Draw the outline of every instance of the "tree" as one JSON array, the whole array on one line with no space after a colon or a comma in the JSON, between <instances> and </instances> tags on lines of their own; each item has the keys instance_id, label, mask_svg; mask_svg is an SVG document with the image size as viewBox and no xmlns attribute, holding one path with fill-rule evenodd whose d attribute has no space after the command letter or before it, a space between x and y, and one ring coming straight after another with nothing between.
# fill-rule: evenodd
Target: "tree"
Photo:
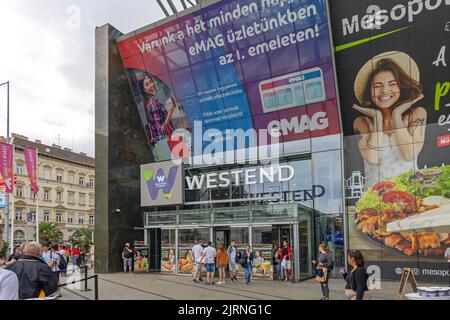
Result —
<instances>
[{"instance_id":1,"label":"tree","mask_svg":"<svg viewBox=\"0 0 450 320\"><path fill-rule=\"evenodd\" d=\"M9 243L8 242L4 242L1 250L0 251L0 259L6 259L7 254L9 246Z\"/></svg>"},{"instance_id":2,"label":"tree","mask_svg":"<svg viewBox=\"0 0 450 320\"><path fill-rule=\"evenodd\" d=\"M40 243L42 243L48 239L51 243L57 242L61 242L63 237L63 233L59 230L57 228L56 224L52 222L41 222L39 225L39 239Z\"/></svg>"},{"instance_id":3,"label":"tree","mask_svg":"<svg viewBox=\"0 0 450 320\"><path fill-rule=\"evenodd\" d=\"M82 249L86 250L86 249L89 245L91 242L92 232L90 229L86 228L82 228L77 230L72 234L73 239L72 243L74 244L78 244Z\"/></svg>"}]
</instances>

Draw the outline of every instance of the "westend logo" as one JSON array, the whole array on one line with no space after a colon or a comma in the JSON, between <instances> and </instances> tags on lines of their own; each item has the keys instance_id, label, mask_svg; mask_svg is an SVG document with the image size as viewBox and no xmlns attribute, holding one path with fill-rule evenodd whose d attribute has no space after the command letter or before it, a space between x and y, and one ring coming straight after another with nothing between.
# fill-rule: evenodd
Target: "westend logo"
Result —
<instances>
[{"instance_id":1,"label":"westend logo","mask_svg":"<svg viewBox=\"0 0 450 320\"><path fill-rule=\"evenodd\" d=\"M153 172L149 170L144 170L144 178L147 184L148 189L152 200L157 200L159 191L162 190L165 199L171 199L172 197L171 192L173 188L178 169L178 166L175 166L170 169L168 176L166 176L164 170L160 168L157 172L155 177Z\"/></svg>"}]
</instances>

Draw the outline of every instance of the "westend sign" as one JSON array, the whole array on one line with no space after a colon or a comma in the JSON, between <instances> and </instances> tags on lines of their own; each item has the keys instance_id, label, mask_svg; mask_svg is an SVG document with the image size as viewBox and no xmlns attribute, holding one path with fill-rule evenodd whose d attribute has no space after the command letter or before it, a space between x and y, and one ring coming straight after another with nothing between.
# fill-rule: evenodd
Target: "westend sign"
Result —
<instances>
[{"instance_id":1,"label":"westend sign","mask_svg":"<svg viewBox=\"0 0 450 320\"><path fill-rule=\"evenodd\" d=\"M231 185L237 186L242 185L249 185L262 184L266 182L286 182L292 180L295 174L294 167L287 165L278 165L280 166L275 166L256 168L241 170L226 171L219 173L215 172L200 175L196 175L192 177L186 177L187 186L189 190L193 190L205 188L209 189L221 187L225 188Z\"/></svg>"}]
</instances>

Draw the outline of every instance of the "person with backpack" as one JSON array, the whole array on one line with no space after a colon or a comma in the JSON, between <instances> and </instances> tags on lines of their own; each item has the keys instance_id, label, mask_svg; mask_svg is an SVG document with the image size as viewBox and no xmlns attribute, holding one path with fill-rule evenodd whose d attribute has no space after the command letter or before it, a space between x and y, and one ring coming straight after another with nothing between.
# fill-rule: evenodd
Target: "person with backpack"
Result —
<instances>
[{"instance_id":1,"label":"person with backpack","mask_svg":"<svg viewBox=\"0 0 450 320\"><path fill-rule=\"evenodd\" d=\"M59 253L59 245L54 243L51 247L51 251L50 256L53 263L52 271L56 274L57 279L58 283L58 286L60 285L60 274L67 271L67 263L63 256ZM60 290L58 287L58 295L60 297L61 295Z\"/></svg>"},{"instance_id":2,"label":"person with backpack","mask_svg":"<svg viewBox=\"0 0 450 320\"><path fill-rule=\"evenodd\" d=\"M325 244L321 244L319 247L319 255L317 259L312 262L316 265L316 280L320 283L323 296L321 300L329 300L329 288L328 286L329 276L334 267L334 264L328 246Z\"/></svg>"}]
</instances>

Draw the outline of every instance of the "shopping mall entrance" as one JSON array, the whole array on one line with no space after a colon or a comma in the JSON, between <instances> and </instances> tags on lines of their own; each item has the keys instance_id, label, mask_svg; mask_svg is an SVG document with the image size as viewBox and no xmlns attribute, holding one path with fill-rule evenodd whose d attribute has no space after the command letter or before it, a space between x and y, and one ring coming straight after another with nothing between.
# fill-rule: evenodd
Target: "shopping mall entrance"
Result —
<instances>
[{"instance_id":1,"label":"shopping mall entrance","mask_svg":"<svg viewBox=\"0 0 450 320\"><path fill-rule=\"evenodd\" d=\"M168 212L146 213L146 226L150 250L149 257L150 270L164 273L181 274L191 274L193 264L192 247L200 240L207 242L211 241L216 248L223 244L226 250L234 239L238 245L238 250L244 250L246 245L250 244L255 255L253 273L255 278L271 280L279 279L279 272L280 262L275 259L275 253L285 240L292 249L292 256L290 278L295 281L303 280L312 277L312 258L314 234L312 210L297 204L276 205L228 208L220 208L209 210L199 210Z\"/></svg>"}]
</instances>

